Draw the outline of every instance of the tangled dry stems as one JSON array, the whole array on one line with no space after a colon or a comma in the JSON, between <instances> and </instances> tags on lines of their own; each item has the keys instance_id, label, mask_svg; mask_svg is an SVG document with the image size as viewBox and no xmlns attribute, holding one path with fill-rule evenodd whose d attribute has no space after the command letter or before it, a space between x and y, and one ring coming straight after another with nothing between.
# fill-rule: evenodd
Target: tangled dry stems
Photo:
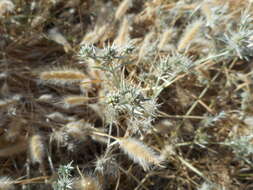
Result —
<instances>
[{"instance_id":1,"label":"tangled dry stems","mask_svg":"<svg viewBox=\"0 0 253 190\"><path fill-rule=\"evenodd\" d=\"M98 1L70 0L66 1L58 0L34 1L0 0L0 163L0 189L52 189L56 190L79 189L199 189L252 189L252 136L253 114L252 81L253 33L252 0L238 1L232 0L220 1L148 0Z\"/></svg>"}]
</instances>

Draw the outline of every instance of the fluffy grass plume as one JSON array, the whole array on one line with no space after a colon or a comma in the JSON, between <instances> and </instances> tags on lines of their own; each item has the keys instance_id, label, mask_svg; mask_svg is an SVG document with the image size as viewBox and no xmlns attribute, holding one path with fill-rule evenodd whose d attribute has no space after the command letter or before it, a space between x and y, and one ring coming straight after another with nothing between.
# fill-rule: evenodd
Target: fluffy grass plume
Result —
<instances>
[{"instance_id":1,"label":"fluffy grass plume","mask_svg":"<svg viewBox=\"0 0 253 190\"><path fill-rule=\"evenodd\" d=\"M211 23L213 14L212 13L211 7L212 5L206 1L206 2L202 4L201 9L201 10L207 21L207 25L209 23Z\"/></svg>"},{"instance_id":2,"label":"fluffy grass plume","mask_svg":"<svg viewBox=\"0 0 253 190\"><path fill-rule=\"evenodd\" d=\"M163 50L166 45L171 39L173 31L172 29L167 29L166 32L165 30L161 36L161 38L158 46L159 50Z\"/></svg>"},{"instance_id":3,"label":"fluffy grass plume","mask_svg":"<svg viewBox=\"0 0 253 190\"><path fill-rule=\"evenodd\" d=\"M119 143L121 148L134 162L139 164L145 171L149 170L152 164L159 165L161 161L159 158L151 148L144 144L140 141L134 138L118 138L117 140Z\"/></svg>"},{"instance_id":4,"label":"fluffy grass plume","mask_svg":"<svg viewBox=\"0 0 253 190\"><path fill-rule=\"evenodd\" d=\"M178 46L177 50L180 52L184 51L190 44L192 41L196 36L199 32L201 28L201 27L203 24L202 20L197 20L195 21L194 21L186 27L186 28L183 35L180 40L178 44Z\"/></svg>"},{"instance_id":5,"label":"fluffy grass plume","mask_svg":"<svg viewBox=\"0 0 253 190\"><path fill-rule=\"evenodd\" d=\"M149 48L151 42L150 42L153 36L154 36L154 32L151 32L147 34L144 39L141 47L140 48L138 55L138 62L144 58L147 53L148 49L148 46Z\"/></svg>"},{"instance_id":6,"label":"fluffy grass plume","mask_svg":"<svg viewBox=\"0 0 253 190\"><path fill-rule=\"evenodd\" d=\"M93 88L93 84L99 83L98 84L102 81L98 80L92 80L88 78L85 78L87 79L81 81L79 85L80 87L80 91L81 89L82 93L85 93Z\"/></svg>"},{"instance_id":7,"label":"fluffy grass plume","mask_svg":"<svg viewBox=\"0 0 253 190\"><path fill-rule=\"evenodd\" d=\"M62 69L55 69L52 71L45 71L40 74L40 79L43 81L55 84L60 84L62 85L67 84L71 84L75 82L78 82L88 77L81 71L76 69L72 69L64 68Z\"/></svg>"},{"instance_id":8,"label":"fluffy grass plume","mask_svg":"<svg viewBox=\"0 0 253 190\"><path fill-rule=\"evenodd\" d=\"M131 0L123 0L117 9L116 13L115 14L115 19L117 20L121 19L124 14L125 14L129 7L131 3Z\"/></svg>"},{"instance_id":9,"label":"fluffy grass plume","mask_svg":"<svg viewBox=\"0 0 253 190\"><path fill-rule=\"evenodd\" d=\"M50 94L45 94L41 95L38 99L38 101L48 102L53 99L53 96Z\"/></svg>"},{"instance_id":10,"label":"fluffy grass plume","mask_svg":"<svg viewBox=\"0 0 253 190\"><path fill-rule=\"evenodd\" d=\"M57 28L52 28L54 29L49 30L48 37L52 40L61 45L62 45L65 51L68 52L71 50L71 46L64 36L59 32Z\"/></svg>"},{"instance_id":11,"label":"fluffy grass plume","mask_svg":"<svg viewBox=\"0 0 253 190\"><path fill-rule=\"evenodd\" d=\"M127 19L128 18L124 18L124 19L121 25L117 38L115 40L114 44L115 44L120 47L126 45L128 41L129 35L129 23Z\"/></svg>"},{"instance_id":12,"label":"fluffy grass plume","mask_svg":"<svg viewBox=\"0 0 253 190\"><path fill-rule=\"evenodd\" d=\"M81 105L88 102L89 100L89 98L85 96L79 96L73 95L71 96L67 96L63 98L63 102L66 107L69 108L67 107L72 107L76 106Z\"/></svg>"},{"instance_id":13,"label":"fluffy grass plume","mask_svg":"<svg viewBox=\"0 0 253 190\"><path fill-rule=\"evenodd\" d=\"M98 42L104 35L107 32L108 26L109 25L105 24L104 25L97 27L99 26L95 26L94 30L86 34L83 38L80 44L82 45L83 44L93 44Z\"/></svg>"},{"instance_id":14,"label":"fluffy grass plume","mask_svg":"<svg viewBox=\"0 0 253 190\"><path fill-rule=\"evenodd\" d=\"M0 0L0 19L5 13L10 12L12 12L14 10L15 6L12 1L8 0Z\"/></svg>"},{"instance_id":15,"label":"fluffy grass plume","mask_svg":"<svg viewBox=\"0 0 253 190\"><path fill-rule=\"evenodd\" d=\"M93 126L89 123L88 123L83 120L80 120L78 121L69 122L65 127L65 131L71 136L76 139L84 141L87 140L88 134L89 136L94 129Z\"/></svg>"},{"instance_id":16,"label":"fluffy grass plume","mask_svg":"<svg viewBox=\"0 0 253 190\"><path fill-rule=\"evenodd\" d=\"M12 182L11 178L4 176L2 177L0 177L0 190L13 190L14 189L13 180Z\"/></svg>"},{"instance_id":17,"label":"fluffy grass plume","mask_svg":"<svg viewBox=\"0 0 253 190\"><path fill-rule=\"evenodd\" d=\"M30 144L29 145L31 158L33 163L40 163L40 165L43 161L43 159L45 155L45 153L43 141L41 136L36 134L37 135L33 135L30 140Z\"/></svg>"}]
</instances>

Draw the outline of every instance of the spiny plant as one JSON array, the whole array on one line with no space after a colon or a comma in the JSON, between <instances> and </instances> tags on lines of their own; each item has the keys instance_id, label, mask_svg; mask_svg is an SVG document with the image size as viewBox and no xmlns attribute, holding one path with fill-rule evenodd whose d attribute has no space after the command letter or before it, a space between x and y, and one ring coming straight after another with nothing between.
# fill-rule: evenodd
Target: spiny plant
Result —
<instances>
[{"instance_id":1,"label":"spiny plant","mask_svg":"<svg viewBox=\"0 0 253 190\"><path fill-rule=\"evenodd\" d=\"M52 189L57 190L78 189L136 189L251 189L252 151L252 80L252 1L218 0L191 1L175 0L168 1L154 0L145 0L100 1L82 0L68 1L58 0L34 1L0 0L0 164L0 189Z\"/></svg>"},{"instance_id":2,"label":"spiny plant","mask_svg":"<svg viewBox=\"0 0 253 190\"><path fill-rule=\"evenodd\" d=\"M54 182L53 187L54 190L67 190L72 189L73 183L73 179L71 173L74 168L73 169L72 162L68 163L70 164L65 165L61 165L59 168L57 174L58 172L58 178L56 182Z\"/></svg>"}]
</instances>

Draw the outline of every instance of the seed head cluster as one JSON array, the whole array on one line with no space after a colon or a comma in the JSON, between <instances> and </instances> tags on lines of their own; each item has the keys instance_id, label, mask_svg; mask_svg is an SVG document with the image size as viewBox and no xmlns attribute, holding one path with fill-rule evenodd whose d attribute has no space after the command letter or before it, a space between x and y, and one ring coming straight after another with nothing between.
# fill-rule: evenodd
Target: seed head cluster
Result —
<instances>
[{"instance_id":1,"label":"seed head cluster","mask_svg":"<svg viewBox=\"0 0 253 190\"><path fill-rule=\"evenodd\" d=\"M46 189L61 190L168 190L196 190L227 190L252 189L253 119L253 66L253 0L223 0L105 0L101 1L85 0L36 0L31 1L9 0L0 0L0 170L0 190L42 190Z\"/></svg>"}]
</instances>

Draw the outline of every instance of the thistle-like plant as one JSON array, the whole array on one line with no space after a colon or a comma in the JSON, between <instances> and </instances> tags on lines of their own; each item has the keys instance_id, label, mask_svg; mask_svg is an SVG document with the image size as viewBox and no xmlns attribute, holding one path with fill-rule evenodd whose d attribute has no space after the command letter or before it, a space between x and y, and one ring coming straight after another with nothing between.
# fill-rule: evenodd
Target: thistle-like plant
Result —
<instances>
[{"instance_id":1,"label":"thistle-like plant","mask_svg":"<svg viewBox=\"0 0 253 190\"><path fill-rule=\"evenodd\" d=\"M249 60L249 58L253 56L252 42L253 30L253 25L252 20L253 22L252 16L249 12L249 11L245 10L241 15L240 20L238 23L232 23L228 26L227 31L220 40L224 43L224 47L225 57L228 58L237 57L241 59Z\"/></svg>"},{"instance_id":2,"label":"thistle-like plant","mask_svg":"<svg viewBox=\"0 0 253 190\"><path fill-rule=\"evenodd\" d=\"M250 155L252 155L253 151L253 145L252 143L253 135L246 135L248 136L243 136L235 137L232 139L227 140L225 144L231 147L232 148L234 153L240 158L244 157L245 158L249 156Z\"/></svg>"},{"instance_id":3,"label":"thistle-like plant","mask_svg":"<svg viewBox=\"0 0 253 190\"><path fill-rule=\"evenodd\" d=\"M151 73L153 73L153 83L150 83L150 89L153 89L153 95L154 97L158 97L162 90L172 83L175 78L180 74L192 72L193 67L196 66L197 63L191 60L192 59L187 56L179 53L175 53L173 54L163 58L157 63L154 65L150 72Z\"/></svg>"},{"instance_id":4,"label":"thistle-like plant","mask_svg":"<svg viewBox=\"0 0 253 190\"><path fill-rule=\"evenodd\" d=\"M74 168L73 169L72 162L68 163L70 164L64 165L60 165L60 166L57 173L58 174L58 178L56 182L53 183L53 189L56 190L68 190L72 189L73 181L73 179L71 173Z\"/></svg>"},{"instance_id":5,"label":"thistle-like plant","mask_svg":"<svg viewBox=\"0 0 253 190\"><path fill-rule=\"evenodd\" d=\"M110 113L107 118L112 118L108 120L113 119L112 116L120 117L122 114L130 123L130 128L134 129L135 132L139 132L151 126L152 118L156 117L156 113L158 106L155 98L147 96L140 85L137 86L133 84L122 78L120 84L119 82L119 87L113 91L110 91L106 96L104 104L106 110L105 113ZM118 121L116 117L114 121Z\"/></svg>"}]
</instances>

